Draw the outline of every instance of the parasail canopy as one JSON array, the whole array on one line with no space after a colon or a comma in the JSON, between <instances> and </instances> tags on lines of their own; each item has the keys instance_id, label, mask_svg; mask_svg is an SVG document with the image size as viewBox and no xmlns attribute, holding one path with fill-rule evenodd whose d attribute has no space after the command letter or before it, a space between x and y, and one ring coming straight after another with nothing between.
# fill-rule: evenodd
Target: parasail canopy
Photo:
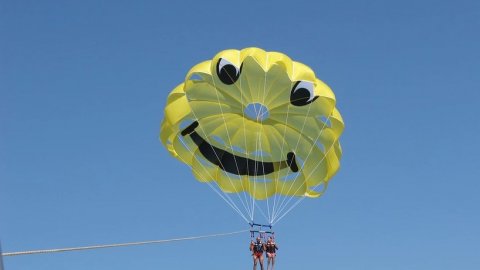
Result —
<instances>
[{"instance_id":1,"label":"parasail canopy","mask_svg":"<svg viewBox=\"0 0 480 270\"><path fill-rule=\"evenodd\" d=\"M252 221L256 201L266 201L269 208L262 212L271 224L279 214L286 201L290 202L292 197L318 197L323 194L329 181L339 169L342 152L339 140L344 128L342 117L336 107L335 96L330 87L316 77L315 73L306 65L293 61L287 55L277 52L267 52L258 48L248 48L241 50L226 50L219 53L212 59L198 64L188 72L184 82L173 89L168 97L160 134L161 141L173 156L189 166L198 181L209 183L222 196L236 194ZM231 199L227 201L241 210Z\"/></svg>"}]
</instances>

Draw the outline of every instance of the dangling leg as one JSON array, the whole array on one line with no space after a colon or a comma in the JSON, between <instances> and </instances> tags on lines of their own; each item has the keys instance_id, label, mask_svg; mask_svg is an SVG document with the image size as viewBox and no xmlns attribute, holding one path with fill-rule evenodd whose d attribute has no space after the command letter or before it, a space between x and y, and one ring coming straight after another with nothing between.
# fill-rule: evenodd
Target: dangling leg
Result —
<instances>
[{"instance_id":1,"label":"dangling leg","mask_svg":"<svg viewBox=\"0 0 480 270\"><path fill-rule=\"evenodd\" d=\"M259 256L259 258L260 266L261 270L264 270L264 265L263 267L264 259L263 254Z\"/></svg>"},{"instance_id":2,"label":"dangling leg","mask_svg":"<svg viewBox=\"0 0 480 270\"><path fill-rule=\"evenodd\" d=\"M271 253L267 253L267 270L271 269L271 266L270 268L272 258L271 257Z\"/></svg>"},{"instance_id":3,"label":"dangling leg","mask_svg":"<svg viewBox=\"0 0 480 270\"><path fill-rule=\"evenodd\" d=\"M275 269L274 268L275 261L276 255L276 253L272 253L271 262L271 270Z\"/></svg>"}]
</instances>

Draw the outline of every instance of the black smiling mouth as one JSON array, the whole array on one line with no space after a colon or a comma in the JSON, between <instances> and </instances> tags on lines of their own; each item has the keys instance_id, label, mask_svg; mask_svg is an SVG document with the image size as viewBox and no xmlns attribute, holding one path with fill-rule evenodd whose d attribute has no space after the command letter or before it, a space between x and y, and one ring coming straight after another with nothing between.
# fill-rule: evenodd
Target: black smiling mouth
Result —
<instances>
[{"instance_id":1,"label":"black smiling mouth","mask_svg":"<svg viewBox=\"0 0 480 270\"><path fill-rule=\"evenodd\" d=\"M187 127L181 132L182 136L190 135L190 137L197 146L204 157L213 164L225 171L237 175L244 175L253 176L266 175L278 170L289 167L292 172L298 172L298 167L296 163L295 155L292 151L287 154L287 159L283 161L271 162L256 161L256 160L238 156L214 146L209 143L198 134L195 130L199 125L197 120Z\"/></svg>"}]
</instances>

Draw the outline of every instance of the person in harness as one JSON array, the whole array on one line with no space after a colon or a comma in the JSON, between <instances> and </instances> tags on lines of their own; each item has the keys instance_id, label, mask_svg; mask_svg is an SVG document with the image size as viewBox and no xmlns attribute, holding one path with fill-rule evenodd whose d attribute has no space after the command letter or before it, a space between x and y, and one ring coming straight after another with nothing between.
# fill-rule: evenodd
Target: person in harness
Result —
<instances>
[{"instance_id":1,"label":"person in harness","mask_svg":"<svg viewBox=\"0 0 480 270\"><path fill-rule=\"evenodd\" d=\"M265 245L262 241L260 237L258 237L257 236L256 241L257 242L251 241L249 249L252 251L253 261L253 270L257 270L256 269L257 264L259 261L261 270L264 270L263 263L264 259L263 257L263 253L265 250Z\"/></svg>"},{"instance_id":2,"label":"person in harness","mask_svg":"<svg viewBox=\"0 0 480 270\"><path fill-rule=\"evenodd\" d=\"M268 239L266 245L265 243L265 247L267 255L267 270L273 270L274 268L276 254L276 250L278 250L278 247L273 239L274 238L270 236Z\"/></svg>"}]
</instances>

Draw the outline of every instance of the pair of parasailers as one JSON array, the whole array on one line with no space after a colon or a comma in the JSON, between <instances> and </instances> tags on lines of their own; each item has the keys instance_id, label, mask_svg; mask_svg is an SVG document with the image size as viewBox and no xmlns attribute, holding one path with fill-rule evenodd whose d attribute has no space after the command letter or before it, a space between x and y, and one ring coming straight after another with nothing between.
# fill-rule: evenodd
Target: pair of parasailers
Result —
<instances>
[{"instance_id":1,"label":"pair of parasailers","mask_svg":"<svg viewBox=\"0 0 480 270\"><path fill-rule=\"evenodd\" d=\"M249 249L252 251L253 261L253 269L256 270L257 263L260 263L261 270L265 270L263 264L264 260L263 253L266 252L268 262L267 266L267 270L273 270L275 261L276 254L276 250L278 250L278 247L272 237L269 237L266 243L263 243L261 238L257 237L255 242L251 241Z\"/></svg>"}]
</instances>

